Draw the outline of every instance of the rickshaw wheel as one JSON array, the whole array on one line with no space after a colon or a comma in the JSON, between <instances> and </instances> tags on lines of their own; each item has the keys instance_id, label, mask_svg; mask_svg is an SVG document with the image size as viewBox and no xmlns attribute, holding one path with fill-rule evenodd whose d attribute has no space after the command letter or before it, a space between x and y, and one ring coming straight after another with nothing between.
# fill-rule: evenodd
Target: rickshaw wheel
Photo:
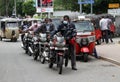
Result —
<instances>
[{"instance_id":1,"label":"rickshaw wheel","mask_svg":"<svg viewBox=\"0 0 120 82\"><path fill-rule=\"evenodd\" d=\"M96 41L99 46L101 43L101 39L99 39Z\"/></svg>"},{"instance_id":2,"label":"rickshaw wheel","mask_svg":"<svg viewBox=\"0 0 120 82\"><path fill-rule=\"evenodd\" d=\"M12 43L13 42L17 42L17 38L11 38Z\"/></svg>"},{"instance_id":3,"label":"rickshaw wheel","mask_svg":"<svg viewBox=\"0 0 120 82\"><path fill-rule=\"evenodd\" d=\"M83 55L83 60L84 62L88 62L88 55L89 54L85 53Z\"/></svg>"}]
</instances>

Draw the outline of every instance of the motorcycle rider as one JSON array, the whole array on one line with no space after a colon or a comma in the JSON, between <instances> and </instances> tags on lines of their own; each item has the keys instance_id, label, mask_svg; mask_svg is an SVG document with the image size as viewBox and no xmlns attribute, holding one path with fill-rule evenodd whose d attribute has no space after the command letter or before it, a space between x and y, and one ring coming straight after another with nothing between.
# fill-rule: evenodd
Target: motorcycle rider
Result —
<instances>
[{"instance_id":1,"label":"motorcycle rider","mask_svg":"<svg viewBox=\"0 0 120 82\"><path fill-rule=\"evenodd\" d=\"M65 37L67 45L68 45L68 51L66 54L67 56L68 52L70 53L71 57L71 62L72 70L77 70L76 65L76 60L75 49L74 45L72 45L69 41L76 35L76 31L75 26L70 20L69 16L67 15L66 14L63 18L63 19L62 23L58 26L58 29L54 31L51 35L51 39L54 35L55 34L58 32L59 32ZM71 34L68 34L67 36L68 31L71 31Z\"/></svg>"},{"instance_id":2,"label":"motorcycle rider","mask_svg":"<svg viewBox=\"0 0 120 82\"><path fill-rule=\"evenodd\" d=\"M53 24L51 19L47 18L45 18L44 23L39 27L41 28L39 28L34 32L37 33L45 33L48 32L46 31L51 32L55 30L55 28L54 24Z\"/></svg>"},{"instance_id":3,"label":"motorcycle rider","mask_svg":"<svg viewBox=\"0 0 120 82\"><path fill-rule=\"evenodd\" d=\"M29 26L28 27L27 21L24 21L22 26L21 29L22 34L21 35L21 39L23 43L23 40L25 33L23 33L27 31Z\"/></svg>"},{"instance_id":4,"label":"motorcycle rider","mask_svg":"<svg viewBox=\"0 0 120 82\"><path fill-rule=\"evenodd\" d=\"M33 23L34 24L29 27L30 32L31 31L33 31L33 35L34 33L39 27L39 26L36 20L34 20Z\"/></svg>"},{"instance_id":5,"label":"motorcycle rider","mask_svg":"<svg viewBox=\"0 0 120 82\"><path fill-rule=\"evenodd\" d=\"M52 32L56 29L55 28L54 24L53 24L51 19L47 18L46 17L42 25L34 32L35 34L44 33L48 33L47 37L47 41L49 41L50 35L48 35L52 33L50 32ZM35 58L36 61L38 56L38 54Z\"/></svg>"}]
</instances>

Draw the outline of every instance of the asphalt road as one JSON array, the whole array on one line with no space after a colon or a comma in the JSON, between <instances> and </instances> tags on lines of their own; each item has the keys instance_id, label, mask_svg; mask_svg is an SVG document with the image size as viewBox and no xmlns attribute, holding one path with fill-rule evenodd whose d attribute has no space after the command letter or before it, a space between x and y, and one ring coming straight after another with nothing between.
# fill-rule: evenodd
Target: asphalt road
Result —
<instances>
[{"instance_id":1,"label":"asphalt road","mask_svg":"<svg viewBox=\"0 0 120 82\"><path fill-rule=\"evenodd\" d=\"M111 63L101 60L96 59L92 57L90 57L88 62L86 63L85 63L81 61L77 61L77 66L78 70L76 71L71 70L70 62L69 60L69 65L66 69L64 66L63 70L63 74L61 75L59 75L55 66L54 67L53 69L49 69L47 63L43 65L38 61L34 61L33 58L25 54L23 49L21 47L21 43L20 41L16 42L3 41L1 42L0 43L0 82L120 82L120 67Z\"/></svg>"}]
</instances>

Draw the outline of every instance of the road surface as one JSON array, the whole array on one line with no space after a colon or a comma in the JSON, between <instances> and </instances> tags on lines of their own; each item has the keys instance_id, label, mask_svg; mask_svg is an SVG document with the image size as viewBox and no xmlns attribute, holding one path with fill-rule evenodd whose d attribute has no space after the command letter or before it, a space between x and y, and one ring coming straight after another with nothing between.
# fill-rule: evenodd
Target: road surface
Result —
<instances>
[{"instance_id":1,"label":"road surface","mask_svg":"<svg viewBox=\"0 0 120 82\"><path fill-rule=\"evenodd\" d=\"M63 74L61 75L59 75L57 71L56 67L55 65L53 69L50 69L49 70L47 62L46 64L42 64L38 61L34 61L33 58L25 54L23 49L21 47L21 43L20 41L16 42L10 42L7 40L0 42L0 82L120 82L120 67L114 64L110 63L109 62L94 58L95 57L89 57L89 61L86 63L85 63L81 61L77 61L77 66L78 70L76 71L71 70L70 62L69 60L69 65L66 69L64 66L63 70Z\"/></svg>"}]
</instances>

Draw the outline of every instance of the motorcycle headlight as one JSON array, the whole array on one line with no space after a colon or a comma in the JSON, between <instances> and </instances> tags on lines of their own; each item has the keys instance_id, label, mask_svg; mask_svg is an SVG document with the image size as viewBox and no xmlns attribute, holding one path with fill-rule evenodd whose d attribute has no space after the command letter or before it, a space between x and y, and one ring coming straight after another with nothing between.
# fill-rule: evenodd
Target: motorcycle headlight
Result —
<instances>
[{"instance_id":1,"label":"motorcycle headlight","mask_svg":"<svg viewBox=\"0 0 120 82\"><path fill-rule=\"evenodd\" d=\"M40 41L43 42L47 41L47 39L45 38L40 37Z\"/></svg>"},{"instance_id":2,"label":"motorcycle headlight","mask_svg":"<svg viewBox=\"0 0 120 82\"><path fill-rule=\"evenodd\" d=\"M57 41L60 43L63 43L64 41L64 37L57 37Z\"/></svg>"},{"instance_id":3,"label":"motorcycle headlight","mask_svg":"<svg viewBox=\"0 0 120 82\"><path fill-rule=\"evenodd\" d=\"M60 47L65 46L66 43L64 37L57 37L56 47L57 46L62 46Z\"/></svg>"},{"instance_id":4,"label":"motorcycle headlight","mask_svg":"<svg viewBox=\"0 0 120 82\"><path fill-rule=\"evenodd\" d=\"M88 38L89 42L95 42L95 36L89 36Z\"/></svg>"},{"instance_id":5,"label":"motorcycle headlight","mask_svg":"<svg viewBox=\"0 0 120 82\"><path fill-rule=\"evenodd\" d=\"M33 37L33 40L36 41L39 39L37 37Z\"/></svg>"},{"instance_id":6,"label":"motorcycle headlight","mask_svg":"<svg viewBox=\"0 0 120 82\"><path fill-rule=\"evenodd\" d=\"M88 38L82 38L81 41L81 45L83 46L87 46L89 43Z\"/></svg>"},{"instance_id":7,"label":"motorcycle headlight","mask_svg":"<svg viewBox=\"0 0 120 82\"><path fill-rule=\"evenodd\" d=\"M47 34L46 36L46 33L40 33L39 35L41 36L39 37L46 38Z\"/></svg>"}]
</instances>

